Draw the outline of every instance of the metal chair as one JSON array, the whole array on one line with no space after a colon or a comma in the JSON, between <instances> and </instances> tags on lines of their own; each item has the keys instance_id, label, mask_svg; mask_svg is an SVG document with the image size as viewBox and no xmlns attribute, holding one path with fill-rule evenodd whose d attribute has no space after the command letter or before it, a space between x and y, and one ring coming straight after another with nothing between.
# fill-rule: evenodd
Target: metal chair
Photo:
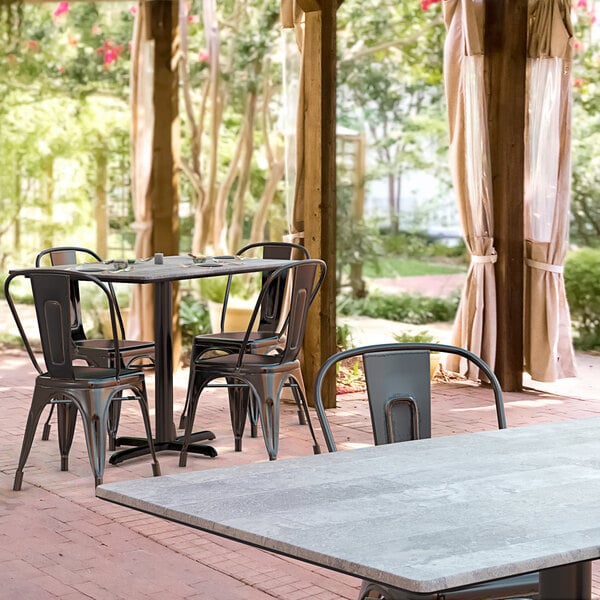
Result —
<instances>
[{"instance_id":1,"label":"metal chair","mask_svg":"<svg viewBox=\"0 0 600 600\"><path fill-rule=\"evenodd\" d=\"M256 331L251 332L248 342L248 348L251 353L261 354L282 346L284 337L288 304L285 297L286 283L283 278L279 284L273 287L271 294L262 307ZM208 334L195 335L192 345L189 381L193 379L194 364L201 355L217 350L223 353L238 353L247 331L226 331L226 321L233 278L232 274L227 280L220 320L220 331ZM243 247L235 254L242 257L259 255L264 259L290 260L295 259L310 259L310 254L305 247L295 243L270 241L250 244ZM249 399L249 415L252 437L257 437L257 410L252 398ZM185 428L189 402L189 393L180 418L179 428ZM302 408L298 405L298 416L300 424L306 424ZM263 287L268 277L268 273L263 273L262 282ZM188 384L188 391L192 388Z\"/></svg>"},{"instance_id":2,"label":"metal chair","mask_svg":"<svg viewBox=\"0 0 600 600\"><path fill-rule=\"evenodd\" d=\"M280 395L284 387L289 387L302 410L314 442L314 453L320 452L309 416L301 369L298 358L303 342L309 308L322 284L326 271L325 263L321 260L311 259L291 262L273 271L266 279L258 298L246 331L237 352L208 358L199 357L194 363L188 391L189 409L185 432L185 441L180 456L180 466L186 466L187 451L198 401L202 391L210 385L224 386L237 393L229 393L230 410L236 450L241 450L241 442L248 408L249 396L253 396L257 406L266 448L270 459L275 460L278 450L279 410ZM274 290L279 288L281 281L287 281L290 286L290 305L283 345L266 354L253 354L251 340L253 327L263 312L265 302L269 302ZM226 378L227 384L211 384L212 380Z\"/></svg>"},{"instance_id":3,"label":"metal chair","mask_svg":"<svg viewBox=\"0 0 600 600\"><path fill-rule=\"evenodd\" d=\"M113 294L109 287L91 275L75 271L59 270L28 269L11 274L5 282L5 296L33 366L38 371L13 488L16 492L21 489L24 469L40 417L47 404L58 404L61 424L59 431L59 445L61 456L61 470L68 470L68 455L72 442L77 410L82 418L89 458L96 485L101 484L104 471L108 414L109 407L114 400L138 400L153 461L153 475L160 475L160 467L154 450L144 376L140 369L124 368L117 359L112 367L80 366L74 363L78 358L71 340L71 313L73 284L85 281L97 286L106 299L110 314L113 347L117 357L120 350L117 311ZM23 327L10 292L10 286L16 277L24 277L30 280L38 323L46 372L40 367Z\"/></svg>"},{"instance_id":4,"label":"metal chair","mask_svg":"<svg viewBox=\"0 0 600 600\"><path fill-rule=\"evenodd\" d=\"M323 406L323 383L340 362L353 358L362 359L370 411L374 444L394 443L414 439L431 437L430 398L430 353L435 352L457 355L478 367L483 380L489 382L494 398L498 428L506 429L506 423L501 386L489 365L475 354L456 346L428 343L391 343L359 347L340 352L330 357L322 366L315 381L314 398L315 407L329 452L335 452L337 448ZM416 594L374 582L364 581L359 594L359 600L375 599L384 600L495 600L526 596L537 597L539 578L537 572L525 575L501 579L474 586L463 587L434 594Z\"/></svg>"},{"instance_id":5,"label":"metal chair","mask_svg":"<svg viewBox=\"0 0 600 600\"><path fill-rule=\"evenodd\" d=\"M78 282L73 280L71 294L71 338L73 342L76 355L91 365L99 367L114 367L117 354L112 340L104 338L89 339L83 326L80 301L80 292ZM127 340L125 334L125 327L113 285L108 282L107 286L113 296L120 340L118 355L123 366L128 367L134 363L143 366L153 366L155 353L155 343L150 341ZM91 262L92 266L95 262L102 262L101 257L91 249L75 246L62 246L45 249L38 254L35 261L35 266L40 268L48 258L52 266L65 266ZM116 444L117 432L120 416L120 403L116 398L110 407L108 428L109 432L109 449L114 451ZM53 405L44 425L42 439L46 441L49 437L51 419L54 406Z\"/></svg>"}]
</instances>

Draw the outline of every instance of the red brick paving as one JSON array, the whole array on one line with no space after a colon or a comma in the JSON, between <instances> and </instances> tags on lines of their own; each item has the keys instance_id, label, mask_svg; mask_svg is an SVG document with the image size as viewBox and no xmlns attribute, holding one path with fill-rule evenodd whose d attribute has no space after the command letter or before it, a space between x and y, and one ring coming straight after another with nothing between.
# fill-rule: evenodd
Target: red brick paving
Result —
<instances>
[{"instance_id":1,"label":"red brick paving","mask_svg":"<svg viewBox=\"0 0 600 600\"><path fill-rule=\"evenodd\" d=\"M359 580L295 561L98 500L94 495L93 480L80 427L77 431L70 458L70 472L61 472L54 423L49 442L42 442L38 433L25 472L22 492L12 492L12 484L32 390L33 372L23 353L13 351L0 354L0 567L0 598L77 600L92 599L247 600L319 600L356 599ZM496 427L491 390L467 384L435 384L432 406L433 435L442 435ZM576 380L571 383L569 397L546 392L505 393L508 426L518 426L536 422L600 415L600 403L579 392ZM187 470L212 468L267 459L262 440L245 437L243 453L234 453L227 404L218 390L207 394L198 412L197 423L213 430L217 436L214 444L220 453L216 460L190 455ZM360 393L341 396L336 410L327 411L338 443L345 448L370 442L368 408ZM307 428L298 425L293 405L282 406L280 458L312 453ZM152 475L149 460L139 459L117 467L106 465L105 482ZM133 434L141 429L133 402L124 407L121 432ZM181 472L176 453L160 454L162 474ZM181 371L176 378L176 411L181 410L187 375ZM600 571L594 568L594 598L600 598Z\"/></svg>"}]
</instances>

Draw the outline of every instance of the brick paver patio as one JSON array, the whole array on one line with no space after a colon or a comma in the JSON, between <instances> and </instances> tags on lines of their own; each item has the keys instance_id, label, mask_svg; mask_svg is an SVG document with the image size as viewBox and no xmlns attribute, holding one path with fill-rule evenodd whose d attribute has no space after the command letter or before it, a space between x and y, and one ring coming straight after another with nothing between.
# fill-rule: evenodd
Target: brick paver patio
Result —
<instances>
[{"instance_id":1,"label":"brick paver patio","mask_svg":"<svg viewBox=\"0 0 600 600\"><path fill-rule=\"evenodd\" d=\"M0 358L0 598L13 599L144 599L261 600L317 600L356 599L359 583L357 579L294 561L95 499L93 481L80 426L77 431L70 457L70 472L61 472L54 422L49 442L36 438L25 473L22 492L12 492L12 483L30 400L34 374L23 352L6 350ZM594 400L593 388L571 380L558 389L569 396L539 390L504 394L509 427L538 422L600 415L600 402ZM467 384L435 384L432 414L434 436L495 427L491 390ZM245 438L243 453L234 453L227 403L221 390L206 394L197 414L197 425L212 429L218 435L214 443L220 454L216 459L190 455L187 470L214 468L267 459L262 439ZM337 409L328 411L336 440L346 448L369 442L368 408L360 392L342 396ZM282 406L280 458L312 453L307 429L298 424L293 405ZM115 467L107 464L105 482L151 476L150 462L143 458ZM121 433L136 434L142 430L132 402L124 407ZM176 375L176 417L182 408L187 373L184 369ZM162 474L180 472L176 453L160 454ZM600 368L583 359L580 368L586 369L587 382ZM600 598L600 571L594 570L594 598Z\"/></svg>"}]
</instances>

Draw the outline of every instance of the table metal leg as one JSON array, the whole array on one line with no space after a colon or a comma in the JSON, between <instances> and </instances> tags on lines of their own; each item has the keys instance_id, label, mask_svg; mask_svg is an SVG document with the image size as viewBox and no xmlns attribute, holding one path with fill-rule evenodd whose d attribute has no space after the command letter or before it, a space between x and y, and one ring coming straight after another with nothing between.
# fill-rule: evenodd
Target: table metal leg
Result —
<instances>
[{"instance_id":1,"label":"table metal leg","mask_svg":"<svg viewBox=\"0 0 600 600\"><path fill-rule=\"evenodd\" d=\"M177 438L173 415L173 342L172 319L172 286L170 281L155 283L154 292L155 352L155 452L166 451L180 451L183 444L183 436ZM132 446L134 447L114 453L108 461L112 464L118 464L128 459L145 455L150 452L145 438L118 437L115 441L115 446ZM215 435L210 431L203 431L192 434L191 441L197 443L191 444L188 448L188 452L214 457L218 454L212 446L200 444L196 442L214 439Z\"/></svg>"},{"instance_id":2,"label":"table metal leg","mask_svg":"<svg viewBox=\"0 0 600 600\"><path fill-rule=\"evenodd\" d=\"M590 560L553 568L540 571L540 575L539 596L540 600L591 600L592 596L591 591L591 585L592 563Z\"/></svg>"}]
</instances>

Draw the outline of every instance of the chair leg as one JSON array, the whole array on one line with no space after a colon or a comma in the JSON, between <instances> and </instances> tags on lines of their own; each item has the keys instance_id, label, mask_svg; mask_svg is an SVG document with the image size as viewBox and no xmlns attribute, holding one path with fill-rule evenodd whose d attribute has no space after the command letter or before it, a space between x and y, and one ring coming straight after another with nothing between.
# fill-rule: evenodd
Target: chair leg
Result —
<instances>
[{"instance_id":1,"label":"chair leg","mask_svg":"<svg viewBox=\"0 0 600 600\"><path fill-rule=\"evenodd\" d=\"M251 428L251 437L254 438L258 437L257 424L259 419L259 415L258 406L255 397L251 394L249 398L248 410L248 414L250 422Z\"/></svg>"},{"instance_id":2,"label":"chair leg","mask_svg":"<svg viewBox=\"0 0 600 600\"><path fill-rule=\"evenodd\" d=\"M116 448L117 431L119 425L121 410L121 401L118 397L114 398L109 407L108 422L109 451L113 452Z\"/></svg>"},{"instance_id":3,"label":"chair leg","mask_svg":"<svg viewBox=\"0 0 600 600\"><path fill-rule=\"evenodd\" d=\"M190 365L187 389L185 403L180 418L179 425L179 429L185 429L187 422L187 416L189 412L190 398L194 377L193 360L191 360Z\"/></svg>"},{"instance_id":4,"label":"chair leg","mask_svg":"<svg viewBox=\"0 0 600 600\"><path fill-rule=\"evenodd\" d=\"M49 438L50 431L51 427L51 420L54 410L54 404L52 404L46 421L43 427L42 440L46 442Z\"/></svg>"},{"instance_id":5,"label":"chair leg","mask_svg":"<svg viewBox=\"0 0 600 600\"><path fill-rule=\"evenodd\" d=\"M30 452L35 434L36 429L43 410L49 401L49 395L45 393L36 386L34 391L25 429L20 456L14 480L13 489L15 491L21 490L23 478L23 470Z\"/></svg>"},{"instance_id":6,"label":"chair leg","mask_svg":"<svg viewBox=\"0 0 600 600\"><path fill-rule=\"evenodd\" d=\"M57 406L58 438L61 459L61 471L68 471L68 458L74 435L77 416L77 406L71 402L60 402Z\"/></svg>"},{"instance_id":7,"label":"chair leg","mask_svg":"<svg viewBox=\"0 0 600 600\"><path fill-rule=\"evenodd\" d=\"M302 410L303 420L304 422L300 424L307 424L314 443L313 446L313 454L321 454L320 446L316 438L316 436L308 410L308 405L303 387L300 387L300 382L294 381L289 383L300 413Z\"/></svg>"},{"instance_id":8,"label":"chair leg","mask_svg":"<svg viewBox=\"0 0 600 600\"><path fill-rule=\"evenodd\" d=\"M89 460L94 476L95 486L100 485L102 482L105 465L106 443L108 431L107 423L108 421L108 407L110 403L110 393L107 394L107 390L97 388L88 391L85 404L78 398L74 400L81 414L84 426L84 431Z\"/></svg>"},{"instance_id":9,"label":"chair leg","mask_svg":"<svg viewBox=\"0 0 600 600\"><path fill-rule=\"evenodd\" d=\"M300 398L298 391L302 394L302 398L305 398L305 387L301 370L298 367L293 374L293 378L297 384L291 383L290 385L297 408L298 417L300 425L306 425L307 423L306 412Z\"/></svg>"},{"instance_id":10,"label":"chair leg","mask_svg":"<svg viewBox=\"0 0 600 600\"><path fill-rule=\"evenodd\" d=\"M194 370L193 381L191 378L188 386L186 419L185 424L184 441L180 452L179 461L179 466L184 468L187 464L187 449L189 445L198 402L200 395L206 384L209 380L201 377Z\"/></svg>"},{"instance_id":11,"label":"chair leg","mask_svg":"<svg viewBox=\"0 0 600 600\"><path fill-rule=\"evenodd\" d=\"M155 450L149 414L149 410L146 390L145 385L138 390L135 390L140 406L149 447L153 461L152 468L154 476L160 476L161 474L160 465Z\"/></svg>"},{"instance_id":12,"label":"chair leg","mask_svg":"<svg viewBox=\"0 0 600 600\"><path fill-rule=\"evenodd\" d=\"M242 440L245 427L246 417L249 411L250 389L243 384L235 385L235 379L227 378L228 383L233 386L228 388L231 421L235 442L235 451L238 452L242 450Z\"/></svg>"},{"instance_id":13,"label":"chair leg","mask_svg":"<svg viewBox=\"0 0 600 600\"><path fill-rule=\"evenodd\" d=\"M270 460L276 460L278 452L279 428L279 411L280 395L282 384L284 378L279 374L265 374L254 377L248 377L248 381L253 391L258 407L265 446Z\"/></svg>"}]
</instances>

